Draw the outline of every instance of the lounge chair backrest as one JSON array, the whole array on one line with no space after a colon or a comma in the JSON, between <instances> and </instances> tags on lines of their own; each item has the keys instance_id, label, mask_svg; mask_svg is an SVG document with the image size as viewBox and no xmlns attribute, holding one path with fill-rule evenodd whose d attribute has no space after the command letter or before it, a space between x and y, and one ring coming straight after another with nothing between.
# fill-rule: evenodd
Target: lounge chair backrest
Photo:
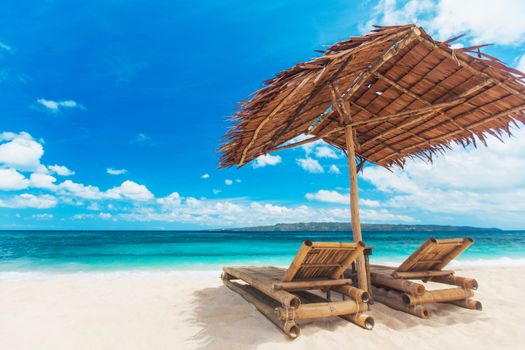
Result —
<instances>
[{"instance_id":1,"label":"lounge chair backrest","mask_svg":"<svg viewBox=\"0 0 525 350\"><path fill-rule=\"evenodd\" d=\"M366 245L362 242L352 243L324 242L312 242L306 239L303 243L283 278L282 282L288 282L301 280L324 279L339 279L344 272L363 251Z\"/></svg>"},{"instance_id":2,"label":"lounge chair backrest","mask_svg":"<svg viewBox=\"0 0 525 350\"><path fill-rule=\"evenodd\" d=\"M465 238L445 239L438 239L430 238L425 242L411 255L395 270L398 272L406 272L439 271L443 269L446 265L466 249L473 243L473 239L469 237Z\"/></svg>"}]
</instances>

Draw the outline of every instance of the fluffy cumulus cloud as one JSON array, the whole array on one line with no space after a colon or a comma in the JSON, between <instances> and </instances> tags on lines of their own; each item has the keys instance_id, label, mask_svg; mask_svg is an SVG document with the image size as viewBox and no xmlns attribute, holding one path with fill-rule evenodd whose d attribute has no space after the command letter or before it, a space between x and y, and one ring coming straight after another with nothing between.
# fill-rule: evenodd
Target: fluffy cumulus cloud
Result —
<instances>
[{"instance_id":1,"label":"fluffy cumulus cloud","mask_svg":"<svg viewBox=\"0 0 525 350\"><path fill-rule=\"evenodd\" d=\"M521 0L480 1L476 0L410 0L406 1L396 0L381 0L376 3L373 16L361 30L368 31L372 24L380 24L389 25L405 23L418 23L428 30L440 40L446 40L459 34L466 34L472 43L492 43L506 45L520 44L525 41L525 21L519 20L517 14L525 13L525 2Z\"/></svg>"},{"instance_id":2,"label":"fluffy cumulus cloud","mask_svg":"<svg viewBox=\"0 0 525 350\"><path fill-rule=\"evenodd\" d=\"M47 99L41 98L36 100L36 105L41 108L45 110L53 113L57 113L61 111L75 109L85 109L82 105L73 100L66 100L58 101Z\"/></svg>"},{"instance_id":3,"label":"fluffy cumulus cloud","mask_svg":"<svg viewBox=\"0 0 525 350\"><path fill-rule=\"evenodd\" d=\"M273 203L250 201L244 199L226 200L219 200L199 199L192 197L183 197L177 193L156 200L157 206L149 206L132 209L130 212L118 214L120 220L153 222L157 221L164 222L188 223L215 227L228 226L240 226L263 225L281 223L304 222L306 217L309 221L319 221L332 222L349 220L349 210L345 208L314 208L306 205L286 206ZM414 220L409 216L393 214L386 209L362 209L361 214L369 222L410 222Z\"/></svg>"},{"instance_id":4,"label":"fluffy cumulus cloud","mask_svg":"<svg viewBox=\"0 0 525 350\"><path fill-rule=\"evenodd\" d=\"M210 177L211 176L207 173L206 173L202 175L201 178L202 179L209 179Z\"/></svg>"},{"instance_id":5,"label":"fluffy cumulus cloud","mask_svg":"<svg viewBox=\"0 0 525 350\"><path fill-rule=\"evenodd\" d=\"M305 157L307 158L302 158L296 159L297 164L304 170L310 173L324 173L324 170L319 161L315 159L310 157Z\"/></svg>"},{"instance_id":6,"label":"fluffy cumulus cloud","mask_svg":"<svg viewBox=\"0 0 525 350\"><path fill-rule=\"evenodd\" d=\"M57 201L54 196L46 194L42 195L35 195L27 193L23 193L6 199L0 199L0 207L5 208L29 208L44 209L56 207Z\"/></svg>"},{"instance_id":7,"label":"fluffy cumulus cloud","mask_svg":"<svg viewBox=\"0 0 525 350\"><path fill-rule=\"evenodd\" d=\"M278 155L272 156L274 155L267 154L266 155L262 155L255 159L252 163L253 168L261 168L267 166L274 166L278 164L282 161L281 157Z\"/></svg>"},{"instance_id":8,"label":"fluffy cumulus cloud","mask_svg":"<svg viewBox=\"0 0 525 350\"><path fill-rule=\"evenodd\" d=\"M29 181L25 178L26 177L11 167L7 169L0 169L0 190L19 190L24 189L29 186Z\"/></svg>"},{"instance_id":9,"label":"fluffy cumulus cloud","mask_svg":"<svg viewBox=\"0 0 525 350\"><path fill-rule=\"evenodd\" d=\"M108 174L113 175L122 175L127 173L128 171L125 169L119 169L111 168L107 168L106 171Z\"/></svg>"},{"instance_id":10,"label":"fluffy cumulus cloud","mask_svg":"<svg viewBox=\"0 0 525 350\"><path fill-rule=\"evenodd\" d=\"M8 132L0 133L0 166L7 167L22 171L43 171L40 160L44 153L43 147L40 143L33 139L31 135L25 132L18 133Z\"/></svg>"},{"instance_id":11,"label":"fluffy cumulus cloud","mask_svg":"<svg viewBox=\"0 0 525 350\"><path fill-rule=\"evenodd\" d=\"M30 176L30 186L35 188L46 189L54 191L57 187L55 183L57 179L54 177L50 175L42 173L32 173Z\"/></svg>"},{"instance_id":12,"label":"fluffy cumulus cloud","mask_svg":"<svg viewBox=\"0 0 525 350\"><path fill-rule=\"evenodd\" d=\"M55 176L71 176L76 173L63 165L52 165L46 166L40 162L44 152L42 141L37 141L29 134L25 132L17 133L3 131L0 135L0 191L14 191L28 189L36 189L40 191L48 191L54 194L38 195L30 193L21 194L9 197L2 196L0 206L12 208L46 208L55 206L58 201L68 204L77 205L82 204L82 200L96 201L101 200L121 200L135 202L147 202L155 197L145 186L129 180L124 181L120 185L104 191L93 185L86 185L70 180L59 182ZM118 174L124 174L126 170L109 168L107 173ZM92 201L90 206L94 205Z\"/></svg>"},{"instance_id":13,"label":"fluffy cumulus cloud","mask_svg":"<svg viewBox=\"0 0 525 350\"><path fill-rule=\"evenodd\" d=\"M335 152L333 148L326 146L320 146L315 149L315 157L318 158L323 158L336 159L340 157L340 155Z\"/></svg>"},{"instance_id":14,"label":"fluffy cumulus cloud","mask_svg":"<svg viewBox=\"0 0 525 350\"><path fill-rule=\"evenodd\" d=\"M348 204L349 202L349 198L347 194L346 196L336 191L326 190L319 190L318 192L314 193L308 193L304 196L309 200L314 200L323 202L336 203Z\"/></svg>"},{"instance_id":15,"label":"fluffy cumulus cloud","mask_svg":"<svg viewBox=\"0 0 525 350\"><path fill-rule=\"evenodd\" d=\"M230 186L233 184L233 180L229 179L225 179L225 185Z\"/></svg>"},{"instance_id":16,"label":"fluffy cumulus cloud","mask_svg":"<svg viewBox=\"0 0 525 350\"><path fill-rule=\"evenodd\" d=\"M49 171L54 174L61 176L71 176L75 174L76 173L65 166L55 165L50 165L52 166L48 166Z\"/></svg>"},{"instance_id":17,"label":"fluffy cumulus cloud","mask_svg":"<svg viewBox=\"0 0 525 350\"><path fill-rule=\"evenodd\" d=\"M153 199L154 195L148 190L146 186L137 183L129 180L126 180L119 186L111 189L106 192L106 194L109 198L113 198L120 199L120 198L133 200L138 201L147 201Z\"/></svg>"},{"instance_id":18,"label":"fluffy cumulus cloud","mask_svg":"<svg viewBox=\"0 0 525 350\"><path fill-rule=\"evenodd\" d=\"M309 200L330 203L337 203L342 204L349 205L349 193L343 194L337 191L333 190L320 190L314 193L308 193L304 196ZM361 207L378 208L381 206L381 202L375 200L367 199L359 198L359 204Z\"/></svg>"},{"instance_id":19,"label":"fluffy cumulus cloud","mask_svg":"<svg viewBox=\"0 0 525 350\"><path fill-rule=\"evenodd\" d=\"M433 165L417 161L410 161L404 170L396 170L391 172L379 167L368 167L361 176L387 196L386 206L407 212L420 210L437 215L445 215L451 218L460 216L464 219L467 214L474 223L498 224L503 227L522 226L525 209L525 177L522 175L525 171L525 130L514 133L516 137L508 139L503 143L495 139L490 139L487 148L473 149L464 149L457 147L444 156L436 159Z\"/></svg>"},{"instance_id":20,"label":"fluffy cumulus cloud","mask_svg":"<svg viewBox=\"0 0 525 350\"><path fill-rule=\"evenodd\" d=\"M340 169L334 164L332 164L329 168L329 173L338 175L339 174L341 173Z\"/></svg>"}]
</instances>

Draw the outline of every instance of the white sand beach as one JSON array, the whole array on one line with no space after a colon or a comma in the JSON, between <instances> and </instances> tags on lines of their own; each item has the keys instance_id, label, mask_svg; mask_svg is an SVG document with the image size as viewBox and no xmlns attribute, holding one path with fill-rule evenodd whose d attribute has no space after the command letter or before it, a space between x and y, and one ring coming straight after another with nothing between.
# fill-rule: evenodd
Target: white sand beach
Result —
<instances>
[{"instance_id":1,"label":"white sand beach","mask_svg":"<svg viewBox=\"0 0 525 350\"><path fill-rule=\"evenodd\" d=\"M457 348L480 349L523 349L525 345L523 326L525 319L525 308L521 300L525 286L525 271L520 268L499 268L458 271L458 274L477 278L480 285L476 298L483 302L483 312L468 310L449 305L431 306L432 318L424 320L388 308L380 304L374 304L371 313L375 318L376 326L372 331L367 331L338 318L302 323L302 335L296 340L290 340L239 296L222 285L217 272L206 271L194 272L171 272L45 275L36 278L4 280L0 282L0 329L1 349L54 349L268 349L346 349L350 347L357 349L448 349Z\"/></svg>"}]
</instances>

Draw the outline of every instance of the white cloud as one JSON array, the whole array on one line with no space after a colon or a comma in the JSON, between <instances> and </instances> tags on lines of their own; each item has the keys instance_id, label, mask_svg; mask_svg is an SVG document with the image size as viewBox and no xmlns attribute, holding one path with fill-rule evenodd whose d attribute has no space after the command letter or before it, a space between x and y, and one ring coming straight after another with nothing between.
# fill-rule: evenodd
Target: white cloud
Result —
<instances>
[{"instance_id":1,"label":"white cloud","mask_svg":"<svg viewBox=\"0 0 525 350\"><path fill-rule=\"evenodd\" d=\"M523 218L525 214L525 142L525 131L519 131L511 138L502 143L493 138L488 140L488 147L477 149L456 147L446 155L436 159L432 165L418 161L409 161L404 170L396 170L392 173L380 167L368 167L361 177L371 183L379 190L385 193L387 197L386 203L389 207L409 211L426 212L436 214L444 214L452 218L456 217L463 222L467 220L478 223L482 222L488 225L499 225L503 227L523 226Z\"/></svg>"},{"instance_id":2,"label":"white cloud","mask_svg":"<svg viewBox=\"0 0 525 350\"><path fill-rule=\"evenodd\" d=\"M55 183L56 182L56 178L50 175L42 173L32 173L30 176L30 186L36 188L47 189L55 191L57 187Z\"/></svg>"},{"instance_id":3,"label":"white cloud","mask_svg":"<svg viewBox=\"0 0 525 350\"><path fill-rule=\"evenodd\" d=\"M313 208L305 205L287 206L264 202L251 202L244 199L224 200L216 200L198 199L191 197L184 198L177 195L177 200L175 206L165 205L156 208L148 207L134 208L131 212L119 214L117 218L130 221L153 221L187 223L216 227L266 225L279 223L304 222L306 217L310 221L345 221L349 221L349 210L338 208ZM369 221L379 222L392 221L401 222L414 221L411 217L404 215L396 215L385 209L377 210L370 210L364 209L361 214Z\"/></svg>"},{"instance_id":4,"label":"white cloud","mask_svg":"<svg viewBox=\"0 0 525 350\"><path fill-rule=\"evenodd\" d=\"M340 157L331 147L325 146L320 146L315 149L315 157L318 158L323 158L336 159Z\"/></svg>"},{"instance_id":5,"label":"white cloud","mask_svg":"<svg viewBox=\"0 0 525 350\"><path fill-rule=\"evenodd\" d=\"M181 200L182 200L180 195L178 192L174 192L172 193L166 197L161 198L157 199L157 203L164 207L171 207L171 208L175 207L179 207L181 204Z\"/></svg>"},{"instance_id":6,"label":"white cloud","mask_svg":"<svg viewBox=\"0 0 525 350\"><path fill-rule=\"evenodd\" d=\"M440 40L446 40L459 34L466 34L473 43L492 43L505 45L521 43L525 41L525 22L518 19L517 14L525 13L525 2L518 0L485 1L473 0L439 0L435 1L427 0L411 0L407 1L385 0L380 0L375 7L373 15L366 25L362 27L362 31L368 31L372 24L395 25L405 23L416 23L422 26Z\"/></svg>"},{"instance_id":7,"label":"white cloud","mask_svg":"<svg viewBox=\"0 0 525 350\"><path fill-rule=\"evenodd\" d=\"M108 174L113 175L122 175L127 173L128 171L125 169L121 169L107 168L106 171Z\"/></svg>"},{"instance_id":8,"label":"white cloud","mask_svg":"<svg viewBox=\"0 0 525 350\"><path fill-rule=\"evenodd\" d=\"M57 202L56 198L50 195L35 195L27 193L17 195L10 198L4 199L0 199L0 207L9 208L31 208L42 209L51 208L56 206Z\"/></svg>"},{"instance_id":9,"label":"white cloud","mask_svg":"<svg viewBox=\"0 0 525 350\"><path fill-rule=\"evenodd\" d=\"M76 183L70 180L67 180L58 185L59 191L64 194L68 194L78 198L96 200L105 198L104 192L101 192L99 188L95 186L87 185Z\"/></svg>"},{"instance_id":10,"label":"white cloud","mask_svg":"<svg viewBox=\"0 0 525 350\"><path fill-rule=\"evenodd\" d=\"M525 13L525 2L521 0L511 0L483 1L481 4L479 0L440 0L437 6L437 16L431 21L431 28L439 34L440 38L445 39L466 32L472 37L475 43L517 44L525 41L525 21L518 19L516 15Z\"/></svg>"},{"instance_id":11,"label":"white cloud","mask_svg":"<svg viewBox=\"0 0 525 350\"><path fill-rule=\"evenodd\" d=\"M3 169L0 168L0 190L20 190L25 188L29 186L29 181L21 174L13 168Z\"/></svg>"},{"instance_id":12,"label":"white cloud","mask_svg":"<svg viewBox=\"0 0 525 350\"><path fill-rule=\"evenodd\" d=\"M40 214L36 214L32 215L32 218L39 220L49 220L54 218L54 215L52 214L47 213L44 213Z\"/></svg>"},{"instance_id":13,"label":"white cloud","mask_svg":"<svg viewBox=\"0 0 525 350\"><path fill-rule=\"evenodd\" d=\"M209 179L210 177L211 176L207 173L204 174L200 177L203 179Z\"/></svg>"},{"instance_id":14,"label":"white cloud","mask_svg":"<svg viewBox=\"0 0 525 350\"><path fill-rule=\"evenodd\" d=\"M525 73L525 54L521 56L518 62L517 69L520 70L520 71Z\"/></svg>"},{"instance_id":15,"label":"white cloud","mask_svg":"<svg viewBox=\"0 0 525 350\"><path fill-rule=\"evenodd\" d=\"M233 184L233 181L230 179L225 179L225 185L229 186Z\"/></svg>"},{"instance_id":16,"label":"white cloud","mask_svg":"<svg viewBox=\"0 0 525 350\"><path fill-rule=\"evenodd\" d=\"M56 113L63 110L70 109L84 109L84 107L80 104L73 100L69 100L57 101L40 98L41 99L37 99L36 103L45 109L51 112Z\"/></svg>"},{"instance_id":17,"label":"white cloud","mask_svg":"<svg viewBox=\"0 0 525 350\"><path fill-rule=\"evenodd\" d=\"M126 180L119 186L111 189L106 192L106 195L111 198L121 198L134 200L139 201L147 201L153 199L154 195L148 190L146 186L139 184L129 180Z\"/></svg>"},{"instance_id":18,"label":"white cloud","mask_svg":"<svg viewBox=\"0 0 525 350\"><path fill-rule=\"evenodd\" d=\"M381 203L379 201L367 199L359 199L359 205L365 207L371 207L375 208L380 207Z\"/></svg>"},{"instance_id":19,"label":"white cloud","mask_svg":"<svg viewBox=\"0 0 525 350\"><path fill-rule=\"evenodd\" d=\"M329 173L336 174L340 174L341 172L340 170L336 165L332 164L329 169Z\"/></svg>"},{"instance_id":20,"label":"white cloud","mask_svg":"<svg viewBox=\"0 0 525 350\"><path fill-rule=\"evenodd\" d=\"M323 167L320 164L317 160L309 157L305 157L307 158L302 158L296 159L297 163L300 167L308 172L313 173L323 173L324 171Z\"/></svg>"},{"instance_id":21,"label":"white cloud","mask_svg":"<svg viewBox=\"0 0 525 350\"><path fill-rule=\"evenodd\" d=\"M373 24L392 25L396 25L410 23L421 23L421 18L428 12L434 11L436 5L433 1L427 0L410 0L406 2L403 2L395 0L380 0L374 8L373 13L373 17L366 25L361 28L363 32L367 32L371 29Z\"/></svg>"},{"instance_id":22,"label":"white cloud","mask_svg":"<svg viewBox=\"0 0 525 350\"><path fill-rule=\"evenodd\" d=\"M282 161L281 157L278 155L273 156L269 154L265 154L267 155L262 155L256 158L252 163L253 168L259 168L267 166L274 166L278 164Z\"/></svg>"},{"instance_id":23,"label":"white cloud","mask_svg":"<svg viewBox=\"0 0 525 350\"><path fill-rule=\"evenodd\" d=\"M13 49L12 47L2 42L0 42L0 51L9 52L7 53L12 53Z\"/></svg>"},{"instance_id":24,"label":"white cloud","mask_svg":"<svg viewBox=\"0 0 525 350\"><path fill-rule=\"evenodd\" d=\"M152 141L151 137L143 133L138 133L135 137L135 142L140 143L148 143Z\"/></svg>"},{"instance_id":25,"label":"white cloud","mask_svg":"<svg viewBox=\"0 0 525 350\"><path fill-rule=\"evenodd\" d=\"M50 165L52 166L48 166L48 168L51 172L60 176L71 176L75 174L75 172L69 169L65 166L55 165Z\"/></svg>"},{"instance_id":26,"label":"white cloud","mask_svg":"<svg viewBox=\"0 0 525 350\"><path fill-rule=\"evenodd\" d=\"M42 166L39 161L44 153L42 145L34 140L31 135L25 132L18 133L4 132L0 134L0 165L13 168L22 171L42 171Z\"/></svg>"},{"instance_id":27,"label":"white cloud","mask_svg":"<svg viewBox=\"0 0 525 350\"><path fill-rule=\"evenodd\" d=\"M236 184L237 183L241 183L242 181L239 179L235 179Z\"/></svg>"},{"instance_id":28,"label":"white cloud","mask_svg":"<svg viewBox=\"0 0 525 350\"><path fill-rule=\"evenodd\" d=\"M326 190L319 190L318 192L314 193L308 193L304 196L309 200L314 200L323 202L334 203L348 204L349 202L349 197L342 194L336 191Z\"/></svg>"},{"instance_id":29,"label":"white cloud","mask_svg":"<svg viewBox=\"0 0 525 350\"><path fill-rule=\"evenodd\" d=\"M111 213L103 212L99 213L98 216L102 219L111 219L113 217Z\"/></svg>"},{"instance_id":30,"label":"white cloud","mask_svg":"<svg viewBox=\"0 0 525 350\"><path fill-rule=\"evenodd\" d=\"M216 195L222 192L220 189L214 189L213 188L212 193Z\"/></svg>"},{"instance_id":31,"label":"white cloud","mask_svg":"<svg viewBox=\"0 0 525 350\"><path fill-rule=\"evenodd\" d=\"M71 217L74 220L82 220L92 218L95 216L92 214L76 214Z\"/></svg>"},{"instance_id":32,"label":"white cloud","mask_svg":"<svg viewBox=\"0 0 525 350\"><path fill-rule=\"evenodd\" d=\"M102 210L101 209L99 203L95 202L91 202L86 208L89 210L98 211Z\"/></svg>"}]
</instances>

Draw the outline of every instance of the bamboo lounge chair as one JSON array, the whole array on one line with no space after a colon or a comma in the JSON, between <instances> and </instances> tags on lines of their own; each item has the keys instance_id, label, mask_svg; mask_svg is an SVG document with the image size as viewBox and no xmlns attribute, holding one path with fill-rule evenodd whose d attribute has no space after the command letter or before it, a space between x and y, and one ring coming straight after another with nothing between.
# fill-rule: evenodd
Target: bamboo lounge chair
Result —
<instances>
[{"instance_id":1,"label":"bamboo lounge chair","mask_svg":"<svg viewBox=\"0 0 525 350\"><path fill-rule=\"evenodd\" d=\"M432 303L449 303L469 309L482 310L481 302L472 299L479 283L474 279L456 276L453 270L443 270L444 267L473 243L473 238L447 239L439 239L429 238L409 257L397 268L388 266L370 265L370 275L373 288L372 293L373 299L390 307L423 318L429 318L429 312L425 305ZM425 285L409 280L420 280L424 282L430 281L457 287L433 290L426 290Z\"/></svg>"},{"instance_id":2,"label":"bamboo lounge chair","mask_svg":"<svg viewBox=\"0 0 525 350\"><path fill-rule=\"evenodd\" d=\"M363 252L365 246L364 242L352 243L313 242L305 240L288 269L266 266L255 267L251 266L233 267L224 267L222 277L224 284L250 302L265 316L276 325L287 335L292 338L300 336L300 329L295 321L307 319L331 317L337 316L357 324L367 329L372 329L374 324L373 318L364 314L368 309L369 294L363 290L353 287L351 279L344 279L343 274L348 268ZM331 291L341 294L342 300L331 301ZM321 290L327 293L326 298L310 292L312 290ZM246 284L236 283L231 280L243 280Z\"/></svg>"}]
</instances>

